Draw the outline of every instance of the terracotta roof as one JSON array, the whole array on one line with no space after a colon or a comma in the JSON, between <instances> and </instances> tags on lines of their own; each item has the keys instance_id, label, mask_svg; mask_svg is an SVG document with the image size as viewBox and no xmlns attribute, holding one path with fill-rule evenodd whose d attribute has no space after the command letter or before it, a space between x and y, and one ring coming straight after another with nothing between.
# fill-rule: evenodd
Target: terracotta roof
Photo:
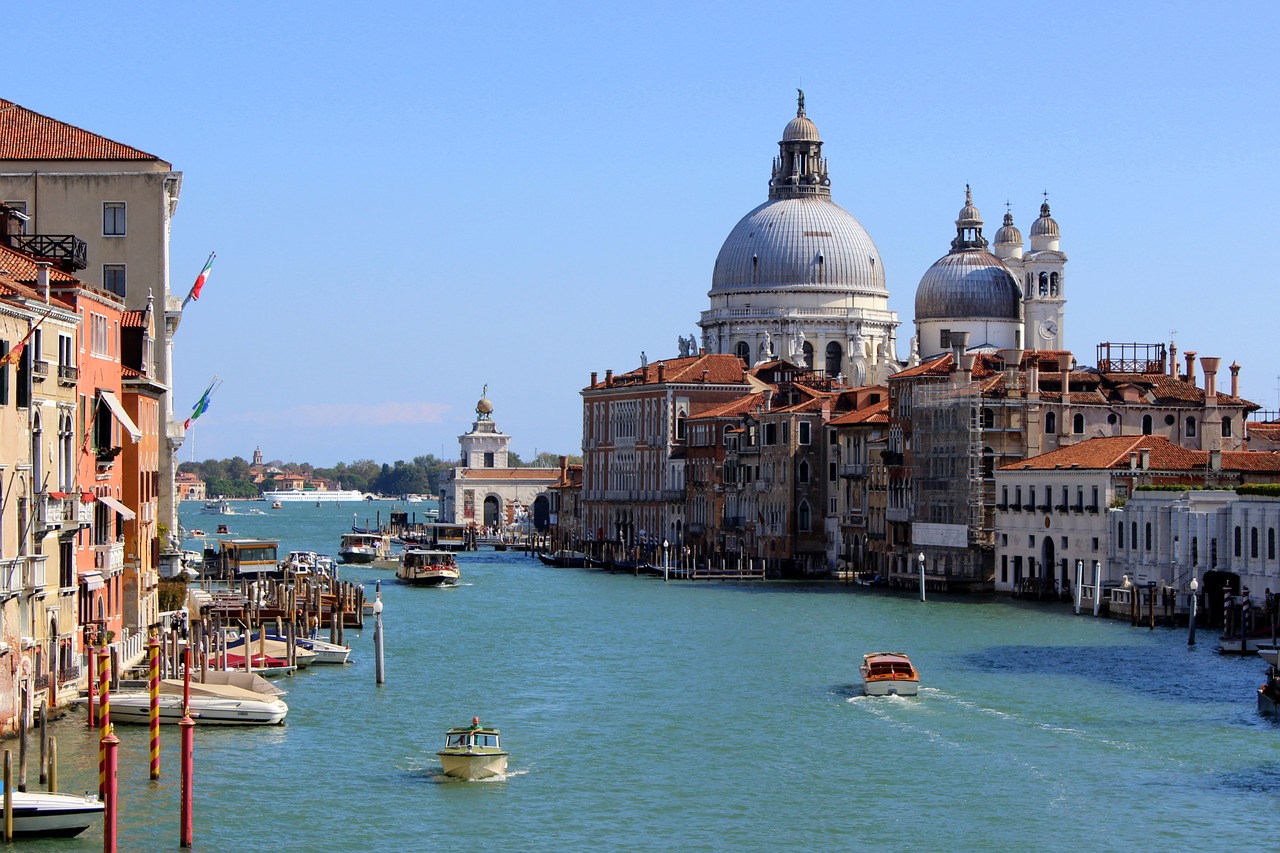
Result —
<instances>
[{"instance_id":1,"label":"terracotta roof","mask_svg":"<svg viewBox=\"0 0 1280 853\"><path fill-rule=\"evenodd\" d=\"M129 310L122 312L121 323L122 327L142 328L146 327L145 316L146 311L140 310Z\"/></svg>"},{"instance_id":2,"label":"terracotta roof","mask_svg":"<svg viewBox=\"0 0 1280 853\"><path fill-rule=\"evenodd\" d=\"M160 160L158 157L38 113L0 98L0 160Z\"/></svg>"},{"instance_id":3,"label":"terracotta roof","mask_svg":"<svg viewBox=\"0 0 1280 853\"><path fill-rule=\"evenodd\" d=\"M1131 453L1150 449L1150 464L1148 470L1189 470L1204 464L1207 453L1187 449L1174 444L1164 436L1140 435L1093 438L1071 446L1003 466L999 470L1051 470L1059 468L1102 469L1128 468Z\"/></svg>"},{"instance_id":4,"label":"terracotta roof","mask_svg":"<svg viewBox=\"0 0 1280 853\"><path fill-rule=\"evenodd\" d=\"M764 392L757 392L739 397L727 402L689 416L688 420L709 419L713 418L734 417L754 411L763 404Z\"/></svg>"},{"instance_id":5,"label":"terracotta roof","mask_svg":"<svg viewBox=\"0 0 1280 853\"><path fill-rule=\"evenodd\" d=\"M1223 470L1247 472L1280 472L1280 455L1272 452L1225 451L1221 453L1222 459L1221 464Z\"/></svg>"},{"instance_id":6,"label":"terracotta roof","mask_svg":"<svg viewBox=\"0 0 1280 853\"><path fill-rule=\"evenodd\" d=\"M34 285L37 279L38 267L37 262L32 256L5 246L0 245L0 273L7 273L13 280L29 286ZM81 284L80 280L55 266L51 266L49 272L50 284L71 283Z\"/></svg>"},{"instance_id":7,"label":"terracotta roof","mask_svg":"<svg viewBox=\"0 0 1280 853\"><path fill-rule=\"evenodd\" d=\"M595 389L622 386L634 386L658 383L658 366L663 365L665 383L745 384L746 372L742 361L734 355L724 354L706 354L706 355L678 358L652 362L645 366L613 377L611 386L606 384L607 380L601 380L587 388Z\"/></svg>"},{"instance_id":8,"label":"terracotta roof","mask_svg":"<svg viewBox=\"0 0 1280 853\"><path fill-rule=\"evenodd\" d=\"M481 479L532 480L553 482L559 479L560 472L559 468L467 468L460 471L460 479Z\"/></svg>"},{"instance_id":9,"label":"terracotta roof","mask_svg":"<svg viewBox=\"0 0 1280 853\"><path fill-rule=\"evenodd\" d=\"M830 420L829 425L840 426L870 423L888 423L889 405L887 400L872 404L867 407L844 414Z\"/></svg>"},{"instance_id":10,"label":"terracotta roof","mask_svg":"<svg viewBox=\"0 0 1280 853\"><path fill-rule=\"evenodd\" d=\"M1272 423L1248 422L1246 424L1248 435L1273 440L1280 439L1280 424Z\"/></svg>"}]
</instances>

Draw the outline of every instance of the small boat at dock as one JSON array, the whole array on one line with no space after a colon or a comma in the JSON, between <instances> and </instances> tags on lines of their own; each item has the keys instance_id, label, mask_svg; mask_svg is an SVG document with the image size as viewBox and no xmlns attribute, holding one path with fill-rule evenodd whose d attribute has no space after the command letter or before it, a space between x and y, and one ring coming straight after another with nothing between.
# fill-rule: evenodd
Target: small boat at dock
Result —
<instances>
[{"instance_id":1,"label":"small boat at dock","mask_svg":"<svg viewBox=\"0 0 1280 853\"><path fill-rule=\"evenodd\" d=\"M537 556L544 565L565 568L585 568L589 565L587 556L582 551L558 550L550 554L539 552Z\"/></svg>"},{"instance_id":2,"label":"small boat at dock","mask_svg":"<svg viewBox=\"0 0 1280 853\"><path fill-rule=\"evenodd\" d=\"M919 674L906 654L878 652L864 655L864 660L860 670L863 681L864 693L869 696L899 695L904 696L914 696L918 694L919 686Z\"/></svg>"},{"instance_id":3,"label":"small boat at dock","mask_svg":"<svg viewBox=\"0 0 1280 853\"><path fill-rule=\"evenodd\" d=\"M15 789L11 792L13 807L12 825L15 838L64 837L74 837L101 820L104 812L104 803L94 796L47 792L22 792Z\"/></svg>"},{"instance_id":4,"label":"small boat at dock","mask_svg":"<svg viewBox=\"0 0 1280 853\"><path fill-rule=\"evenodd\" d=\"M404 552L400 567L396 570L396 576L402 583L421 586L440 586L456 584L461 577L454 553L449 551L411 549Z\"/></svg>"},{"instance_id":5,"label":"small boat at dock","mask_svg":"<svg viewBox=\"0 0 1280 853\"><path fill-rule=\"evenodd\" d=\"M192 681L190 685L190 716L198 725L273 725L282 723L289 709L277 695L268 695L231 684L204 683ZM145 690L117 692L108 694L111 722L147 724L150 718L150 694ZM158 700L160 723L165 724L177 724L183 717L183 681L176 679L163 679L160 684ZM94 697L95 706L100 703L100 695Z\"/></svg>"},{"instance_id":6,"label":"small boat at dock","mask_svg":"<svg viewBox=\"0 0 1280 853\"><path fill-rule=\"evenodd\" d=\"M445 747L437 752L445 775L469 781L500 776L506 773L509 754L501 748L499 729L481 726L478 718L474 718L470 727L451 728L447 731Z\"/></svg>"}]
</instances>

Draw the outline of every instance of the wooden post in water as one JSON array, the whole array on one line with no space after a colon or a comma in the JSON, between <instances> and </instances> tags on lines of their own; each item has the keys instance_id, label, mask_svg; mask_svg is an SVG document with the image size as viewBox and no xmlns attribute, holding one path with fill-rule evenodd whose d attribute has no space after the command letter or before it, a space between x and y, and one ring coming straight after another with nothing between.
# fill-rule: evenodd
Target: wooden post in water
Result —
<instances>
[{"instance_id":1,"label":"wooden post in water","mask_svg":"<svg viewBox=\"0 0 1280 853\"><path fill-rule=\"evenodd\" d=\"M3 839L6 844L12 843L13 839L12 767L12 756L10 750L4 749L3 783L3 810L4 814L3 825Z\"/></svg>"},{"instance_id":2,"label":"wooden post in water","mask_svg":"<svg viewBox=\"0 0 1280 853\"><path fill-rule=\"evenodd\" d=\"M87 725L92 731L96 726L96 718L97 714L95 701L96 691L96 678L97 656L95 647L91 644L88 650L88 675L87 679L88 689L88 702Z\"/></svg>"},{"instance_id":3,"label":"wooden post in water","mask_svg":"<svg viewBox=\"0 0 1280 853\"><path fill-rule=\"evenodd\" d=\"M148 642L149 682L149 723L150 745L150 762L149 779L154 780L160 779L160 717L159 698L160 676L159 645L158 639L153 634Z\"/></svg>"},{"instance_id":4,"label":"wooden post in water","mask_svg":"<svg viewBox=\"0 0 1280 853\"><path fill-rule=\"evenodd\" d=\"M118 768L118 752L119 740L109 726L102 742L105 750L106 776L106 789L104 823L104 853L117 853L117 828L118 806L117 786Z\"/></svg>"},{"instance_id":5,"label":"wooden post in water","mask_svg":"<svg viewBox=\"0 0 1280 853\"><path fill-rule=\"evenodd\" d=\"M58 788L57 771L57 752L56 737L50 737L49 742L48 765L48 779L47 790L50 792L56 792Z\"/></svg>"},{"instance_id":6,"label":"wooden post in water","mask_svg":"<svg viewBox=\"0 0 1280 853\"><path fill-rule=\"evenodd\" d=\"M347 599L347 595L349 588L347 582L342 582L338 588L338 596L336 600L337 610L336 618L337 626L337 644L342 645L344 641L344 627Z\"/></svg>"},{"instance_id":7,"label":"wooden post in water","mask_svg":"<svg viewBox=\"0 0 1280 853\"><path fill-rule=\"evenodd\" d=\"M375 598L373 603L374 621L375 673L376 685L382 685L385 680L384 668L383 629L382 615L383 604L380 589L380 580L375 583Z\"/></svg>"},{"instance_id":8,"label":"wooden post in water","mask_svg":"<svg viewBox=\"0 0 1280 853\"><path fill-rule=\"evenodd\" d=\"M49 738L47 725L48 721L47 705L42 702L39 712L40 762L39 783L43 785L48 781L48 758Z\"/></svg>"},{"instance_id":9,"label":"wooden post in water","mask_svg":"<svg viewBox=\"0 0 1280 853\"><path fill-rule=\"evenodd\" d=\"M24 676L21 681L20 690L19 747L18 782L18 791L26 792L27 746L29 729L28 720L30 709L30 676Z\"/></svg>"},{"instance_id":10,"label":"wooden post in water","mask_svg":"<svg viewBox=\"0 0 1280 853\"><path fill-rule=\"evenodd\" d=\"M99 745L99 796L105 798L107 794L106 763L106 736L110 730L109 699L110 657L105 653L99 656L99 688L100 692L99 723L100 740Z\"/></svg>"}]
</instances>

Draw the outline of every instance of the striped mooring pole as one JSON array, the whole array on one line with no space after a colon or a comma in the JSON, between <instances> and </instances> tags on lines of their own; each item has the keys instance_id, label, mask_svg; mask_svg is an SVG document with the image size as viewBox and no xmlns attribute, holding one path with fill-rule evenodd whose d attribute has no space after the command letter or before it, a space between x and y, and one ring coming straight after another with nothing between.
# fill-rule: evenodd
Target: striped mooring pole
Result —
<instances>
[{"instance_id":1,"label":"striped mooring pole","mask_svg":"<svg viewBox=\"0 0 1280 853\"><path fill-rule=\"evenodd\" d=\"M88 649L88 676L87 680L88 694L88 703L87 726L90 730L96 728L96 713L95 701L96 687L97 655L96 650L91 644Z\"/></svg>"},{"instance_id":2,"label":"striped mooring pole","mask_svg":"<svg viewBox=\"0 0 1280 853\"><path fill-rule=\"evenodd\" d=\"M106 738L110 731L109 697L110 687L110 656L104 648L98 660L99 672L99 710L98 719L100 735L99 788L99 796L106 801L107 793L107 745Z\"/></svg>"},{"instance_id":3,"label":"striped mooring pole","mask_svg":"<svg viewBox=\"0 0 1280 853\"><path fill-rule=\"evenodd\" d=\"M149 672L149 702L150 748L150 780L160 779L160 718L159 697L160 675L160 645L157 637L153 631L148 642Z\"/></svg>"},{"instance_id":4,"label":"striped mooring pole","mask_svg":"<svg viewBox=\"0 0 1280 853\"><path fill-rule=\"evenodd\" d=\"M117 853L117 830L118 808L117 786L118 776L118 747L120 742L109 725L102 740L104 752L107 788L107 795L105 799L104 830L104 853Z\"/></svg>"}]
</instances>

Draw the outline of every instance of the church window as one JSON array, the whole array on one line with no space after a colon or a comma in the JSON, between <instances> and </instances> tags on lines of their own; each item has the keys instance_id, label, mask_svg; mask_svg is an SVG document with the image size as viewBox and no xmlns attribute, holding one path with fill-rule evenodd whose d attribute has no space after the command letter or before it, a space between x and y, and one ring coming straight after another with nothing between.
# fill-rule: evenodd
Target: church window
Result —
<instances>
[{"instance_id":1,"label":"church window","mask_svg":"<svg viewBox=\"0 0 1280 853\"><path fill-rule=\"evenodd\" d=\"M1152 435L1152 419L1150 415L1144 415L1142 421L1142 435Z\"/></svg>"},{"instance_id":2,"label":"church window","mask_svg":"<svg viewBox=\"0 0 1280 853\"><path fill-rule=\"evenodd\" d=\"M826 359L825 372L828 377L834 377L840 374L843 358L843 350L840 344L833 341L826 346Z\"/></svg>"},{"instance_id":3,"label":"church window","mask_svg":"<svg viewBox=\"0 0 1280 853\"><path fill-rule=\"evenodd\" d=\"M758 281L758 256L753 255L752 260L752 282L755 283Z\"/></svg>"},{"instance_id":4,"label":"church window","mask_svg":"<svg viewBox=\"0 0 1280 853\"><path fill-rule=\"evenodd\" d=\"M483 467L487 468L491 468L495 467L495 457L493 452L484 452L484 458Z\"/></svg>"},{"instance_id":5,"label":"church window","mask_svg":"<svg viewBox=\"0 0 1280 853\"><path fill-rule=\"evenodd\" d=\"M1185 424L1185 435L1188 437L1195 437L1197 429L1195 417L1187 417Z\"/></svg>"},{"instance_id":6,"label":"church window","mask_svg":"<svg viewBox=\"0 0 1280 853\"><path fill-rule=\"evenodd\" d=\"M1083 414L1078 413L1073 416L1073 426L1072 428L1073 434L1080 435L1084 433L1085 429L1085 419Z\"/></svg>"},{"instance_id":7,"label":"church window","mask_svg":"<svg viewBox=\"0 0 1280 853\"><path fill-rule=\"evenodd\" d=\"M1045 434L1054 434L1056 431L1056 415L1053 411L1046 414L1044 425L1044 430Z\"/></svg>"},{"instance_id":8,"label":"church window","mask_svg":"<svg viewBox=\"0 0 1280 853\"><path fill-rule=\"evenodd\" d=\"M1039 296L1047 296L1049 293L1049 275L1045 272L1041 272L1039 275Z\"/></svg>"},{"instance_id":9,"label":"church window","mask_svg":"<svg viewBox=\"0 0 1280 853\"><path fill-rule=\"evenodd\" d=\"M1050 274L1050 295L1054 297L1059 296L1059 273L1054 272Z\"/></svg>"},{"instance_id":10,"label":"church window","mask_svg":"<svg viewBox=\"0 0 1280 853\"><path fill-rule=\"evenodd\" d=\"M749 366L750 362L750 345L745 341L740 341L736 346L736 354L739 359Z\"/></svg>"}]
</instances>

